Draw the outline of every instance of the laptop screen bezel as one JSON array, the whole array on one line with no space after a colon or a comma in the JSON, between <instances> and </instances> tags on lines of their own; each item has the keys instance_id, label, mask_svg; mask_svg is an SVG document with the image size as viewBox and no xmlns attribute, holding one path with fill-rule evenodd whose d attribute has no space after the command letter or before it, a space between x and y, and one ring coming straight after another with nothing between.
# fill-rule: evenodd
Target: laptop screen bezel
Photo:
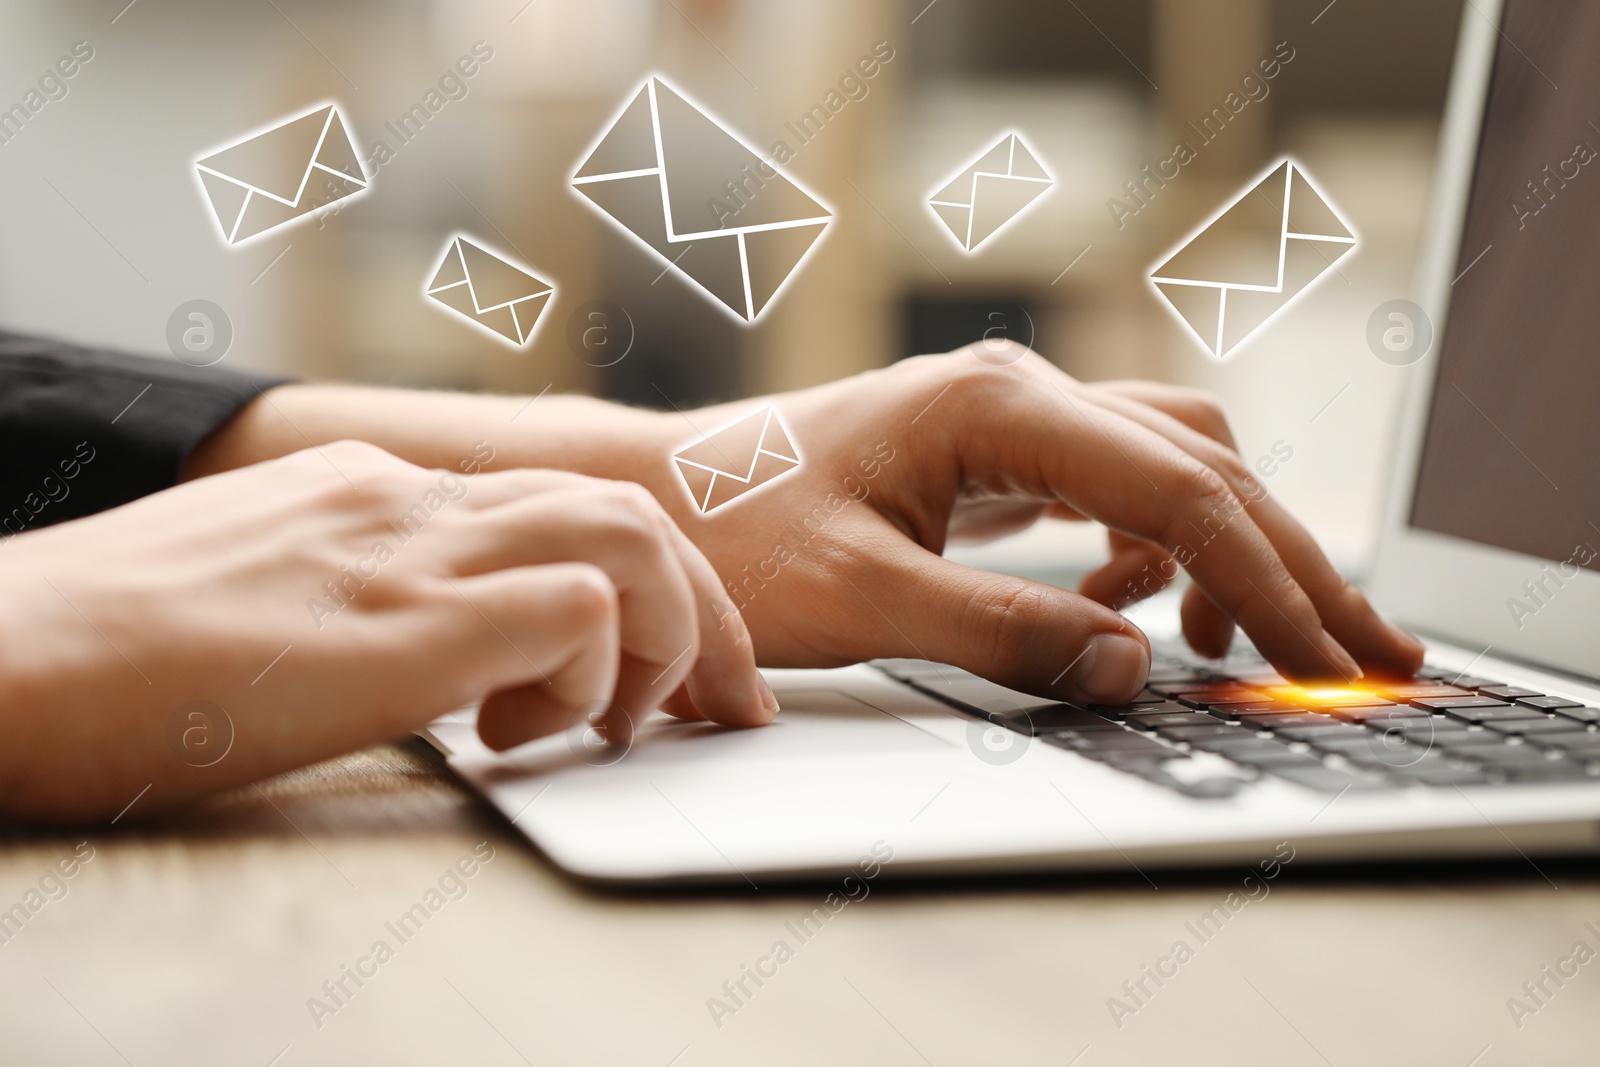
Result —
<instances>
[{"instance_id":1,"label":"laptop screen bezel","mask_svg":"<svg viewBox=\"0 0 1600 1067\"><path fill-rule=\"evenodd\" d=\"M1399 427L1394 478L1387 498L1372 584L1373 599L1397 622L1487 654L1507 656L1591 678L1600 678L1600 572L1561 570L1556 562L1410 526L1412 504L1441 346L1438 340L1426 358L1411 367ZM1501 40L1502 0L1474 0L1464 6L1449 96L1443 121L1430 214L1418 266L1415 297L1435 326L1435 338L1443 339L1492 74ZM1512 611L1513 599L1536 608L1532 613ZM1524 583L1544 582L1531 599Z\"/></svg>"}]
</instances>

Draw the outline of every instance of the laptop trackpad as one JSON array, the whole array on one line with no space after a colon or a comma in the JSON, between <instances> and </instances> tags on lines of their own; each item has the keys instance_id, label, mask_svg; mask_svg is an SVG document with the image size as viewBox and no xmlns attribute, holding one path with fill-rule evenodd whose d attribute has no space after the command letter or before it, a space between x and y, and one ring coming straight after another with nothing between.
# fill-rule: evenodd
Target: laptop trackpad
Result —
<instances>
[{"instance_id":1,"label":"laptop trackpad","mask_svg":"<svg viewBox=\"0 0 1600 1067\"><path fill-rule=\"evenodd\" d=\"M640 732L628 761L658 762L715 757L776 759L825 755L877 755L949 750L950 743L887 711L837 689L783 689L779 689L781 712L771 726L749 729L732 729L702 722L655 721Z\"/></svg>"}]
</instances>

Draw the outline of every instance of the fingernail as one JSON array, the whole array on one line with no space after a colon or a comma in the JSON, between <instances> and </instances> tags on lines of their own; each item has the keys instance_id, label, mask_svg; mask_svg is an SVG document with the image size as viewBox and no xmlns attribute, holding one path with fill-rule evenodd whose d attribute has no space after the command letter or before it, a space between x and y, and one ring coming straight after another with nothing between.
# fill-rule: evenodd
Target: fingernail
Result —
<instances>
[{"instance_id":1,"label":"fingernail","mask_svg":"<svg viewBox=\"0 0 1600 1067\"><path fill-rule=\"evenodd\" d=\"M1122 634L1100 633L1090 639L1072 676L1075 686L1084 698L1093 703L1118 704L1132 698L1142 689L1149 670L1149 657L1144 645L1134 638Z\"/></svg>"},{"instance_id":2,"label":"fingernail","mask_svg":"<svg viewBox=\"0 0 1600 1067\"><path fill-rule=\"evenodd\" d=\"M762 697L764 706L769 713L775 716L780 709L779 704L774 692L765 677L758 673L758 689Z\"/></svg>"},{"instance_id":3,"label":"fingernail","mask_svg":"<svg viewBox=\"0 0 1600 1067\"><path fill-rule=\"evenodd\" d=\"M1330 635L1324 632L1321 638L1320 643L1324 654L1347 683L1352 683L1360 680L1364 677L1364 673L1352 656Z\"/></svg>"}]
</instances>

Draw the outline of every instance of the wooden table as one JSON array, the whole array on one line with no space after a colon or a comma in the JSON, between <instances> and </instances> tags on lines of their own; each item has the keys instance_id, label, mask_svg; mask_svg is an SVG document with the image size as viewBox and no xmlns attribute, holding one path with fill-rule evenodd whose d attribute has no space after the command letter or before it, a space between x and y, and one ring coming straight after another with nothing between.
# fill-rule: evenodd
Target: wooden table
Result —
<instances>
[{"instance_id":1,"label":"wooden table","mask_svg":"<svg viewBox=\"0 0 1600 1067\"><path fill-rule=\"evenodd\" d=\"M1558 968L1579 939L1600 952L1600 885L1592 862L1321 870L1294 866L1202 943L1189 926L1239 888L1244 871L1140 875L898 885L881 879L802 944L786 926L821 903L830 885L617 895L572 884L454 781L420 741L372 750L238 791L177 818L71 835L8 832L0 842L0 905L40 903L16 929L0 926L0 1063L97 1065L510 1064L858 1064L1305 1064L1570 1065L1600 1063L1600 964L1566 963L1571 976L1517 1026L1506 1003L1547 966ZM794 950L759 987L745 975L782 939ZM1122 987L1158 964L1171 975L1158 986L1146 976L1138 1008ZM55 865L77 850L92 856L64 880ZM1160 963L1184 939L1192 955Z\"/></svg>"}]
</instances>

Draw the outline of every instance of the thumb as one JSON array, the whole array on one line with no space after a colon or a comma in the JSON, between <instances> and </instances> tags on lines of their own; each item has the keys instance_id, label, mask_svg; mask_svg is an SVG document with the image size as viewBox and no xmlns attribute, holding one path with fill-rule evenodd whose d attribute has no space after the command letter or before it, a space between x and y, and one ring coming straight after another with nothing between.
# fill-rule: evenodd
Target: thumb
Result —
<instances>
[{"instance_id":1,"label":"thumb","mask_svg":"<svg viewBox=\"0 0 1600 1067\"><path fill-rule=\"evenodd\" d=\"M1123 704L1143 689L1150 665L1150 649L1145 635L1119 613L1076 593L1047 584L966 567L918 548L871 578L873 608L891 625L875 629L899 649L893 655L948 663L1012 688L1076 703ZM856 590L868 596L865 585Z\"/></svg>"}]
</instances>

